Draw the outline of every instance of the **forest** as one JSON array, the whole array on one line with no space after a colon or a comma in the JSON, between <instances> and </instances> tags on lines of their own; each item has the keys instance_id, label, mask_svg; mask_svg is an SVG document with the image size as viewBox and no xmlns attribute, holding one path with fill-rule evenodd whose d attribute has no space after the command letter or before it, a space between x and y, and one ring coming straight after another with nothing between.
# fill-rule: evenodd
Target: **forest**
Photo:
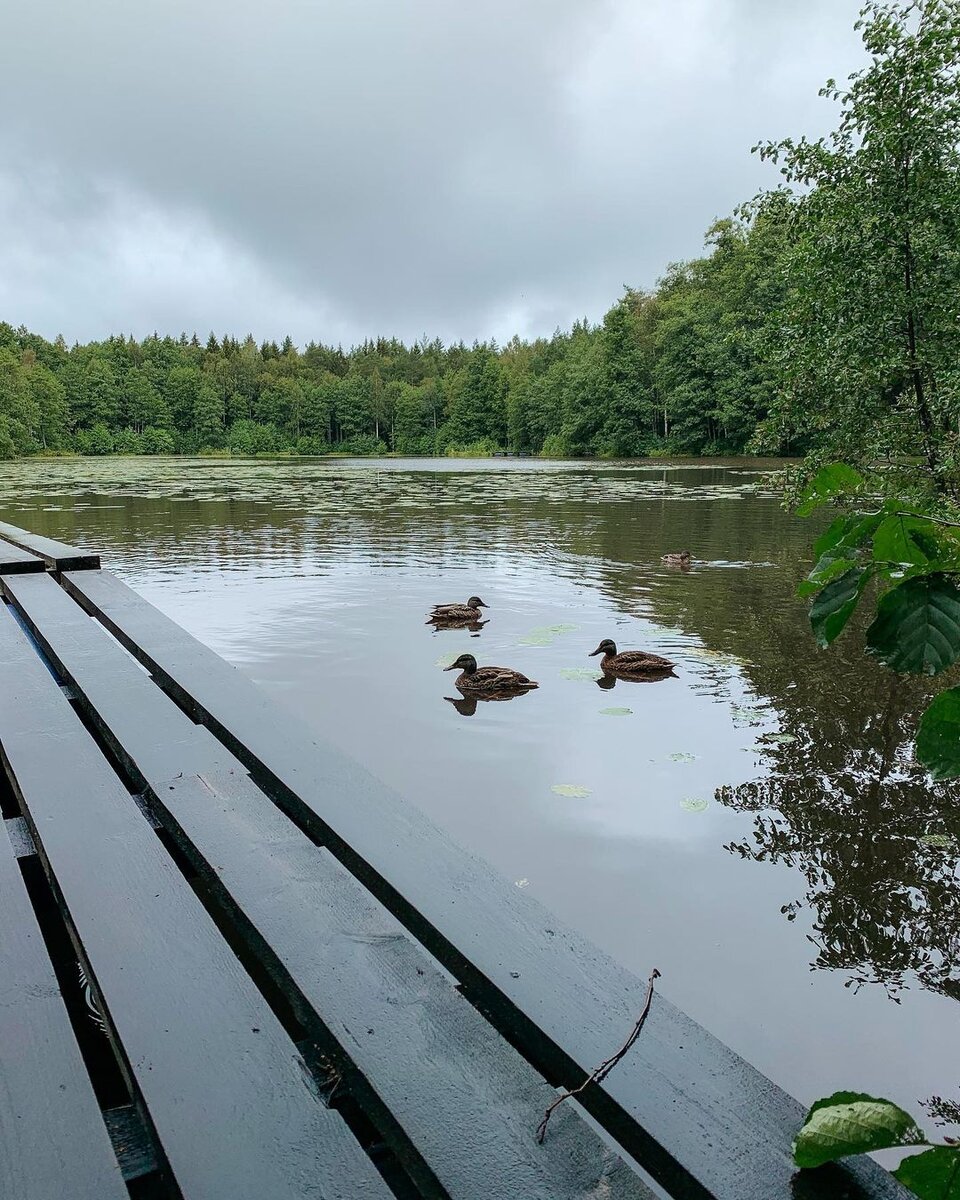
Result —
<instances>
[{"instance_id":1,"label":"forest","mask_svg":"<svg viewBox=\"0 0 960 1200\"><path fill-rule=\"evenodd\" d=\"M751 449L804 450L804 445L761 446L757 428L771 409L772 385L763 367L757 333L782 299L781 227L766 217L723 219L708 232L708 256L672 267L652 294L628 289L596 326L586 321L538 340L446 345L425 339L410 346L391 338L372 339L347 351L313 342L300 350L288 336L281 345L229 336L112 336L104 341L72 346L0 322L0 457L65 452L104 454L233 453L480 455L502 452L525 455L627 457L655 454L738 454Z\"/></svg>"}]
</instances>

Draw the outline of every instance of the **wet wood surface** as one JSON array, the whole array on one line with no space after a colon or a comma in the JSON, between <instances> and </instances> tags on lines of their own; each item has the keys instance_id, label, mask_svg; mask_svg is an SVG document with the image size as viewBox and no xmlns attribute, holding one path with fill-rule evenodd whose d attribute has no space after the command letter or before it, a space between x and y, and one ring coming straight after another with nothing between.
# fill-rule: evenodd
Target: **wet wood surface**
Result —
<instances>
[{"instance_id":1,"label":"wet wood surface","mask_svg":"<svg viewBox=\"0 0 960 1200\"><path fill-rule=\"evenodd\" d=\"M43 647L139 787L144 787L154 811L236 919L255 952L294 1000L308 1029L314 1016L336 1042L336 1059L410 1174L428 1191L468 1200L514 1195L529 1200L561 1200L600 1194L614 1200L648 1200L652 1194L568 1104L554 1114L547 1145L537 1144L535 1130L556 1092L455 988L403 928L329 852L316 846L252 782L245 768L204 728L193 723L134 662L50 577L12 581L7 590Z\"/></svg>"},{"instance_id":2,"label":"wet wood surface","mask_svg":"<svg viewBox=\"0 0 960 1200\"><path fill-rule=\"evenodd\" d=\"M9 612L0 612L0 736L4 765L127 1076L184 1197L196 1200L301 1200L305 1197L384 1200L391 1193L339 1115L323 1106L314 1081L291 1040L68 702ZM56 586L47 575L4 577Z\"/></svg>"},{"instance_id":3,"label":"wet wood surface","mask_svg":"<svg viewBox=\"0 0 960 1200\"><path fill-rule=\"evenodd\" d=\"M0 540L39 557L52 570L76 570L100 568L100 554L81 550L52 539L23 530L4 522L0 522Z\"/></svg>"},{"instance_id":4,"label":"wet wood surface","mask_svg":"<svg viewBox=\"0 0 960 1200\"><path fill-rule=\"evenodd\" d=\"M273 703L249 680L106 571L66 575L66 589L109 628L188 712L207 725L297 821L323 842L461 982L465 990L528 1056L573 1087L623 1042L643 1004L645 985L437 829L423 814ZM758 1200L904 1197L908 1195L886 1172L864 1157L797 1177L790 1146L805 1113L801 1105L658 994L641 1039L601 1087L583 1093L583 1105L676 1197Z\"/></svg>"},{"instance_id":5,"label":"wet wood surface","mask_svg":"<svg viewBox=\"0 0 960 1200\"><path fill-rule=\"evenodd\" d=\"M7 835L0 829L0 1090L0 1196L14 1200L48 1200L63 1195L68 1180L72 1194L84 1200L127 1200L127 1193L40 931ZM0 621L12 624L8 615L0 611Z\"/></svg>"}]
</instances>

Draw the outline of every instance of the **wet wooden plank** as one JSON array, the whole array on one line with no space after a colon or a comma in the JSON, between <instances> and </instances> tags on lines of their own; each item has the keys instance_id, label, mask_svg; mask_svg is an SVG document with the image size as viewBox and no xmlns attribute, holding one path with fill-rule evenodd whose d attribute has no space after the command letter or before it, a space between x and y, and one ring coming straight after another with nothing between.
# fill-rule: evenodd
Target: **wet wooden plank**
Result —
<instances>
[{"instance_id":1,"label":"wet wooden plank","mask_svg":"<svg viewBox=\"0 0 960 1200\"><path fill-rule=\"evenodd\" d=\"M533 1133L555 1092L458 992L387 911L326 851L318 848L259 791L239 762L203 727L195 725L120 648L50 577L11 582L9 594L53 661L123 761L147 789L152 806L232 912L241 918L263 960L322 1021L339 1044L341 1061L358 1070L367 1084L360 1092L380 1118L389 1141L394 1123L402 1136L393 1147L415 1178L420 1166L404 1149L408 1141L426 1168L425 1183L435 1178L451 1198L469 1200L516 1195L528 1200L568 1200L597 1194L613 1200L652 1200L651 1193L568 1105L553 1116L548 1145L538 1146Z\"/></svg>"},{"instance_id":2,"label":"wet wooden plank","mask_svg":"<svg viewBox=\"0 0 960 1200\"><path fill-rule=\"evenodd\" d=\"M6 541L0 540L0 575L46 571L46 562L40 557Z\"/></svg>"},{"instance_id":3,"label":"wet wooden plank","mask_svg":"<svg viewBox=\"0 0 960 1200\"><path fill-rule=\"evenodd\" d=\"M389 1197L385 1185L338 1115L324 1107L296 1049L64 697L11 614L0 611L0 744L6 769L67 922L82 957L114 1041L184 1196L194 1200L238 1200ZM54 583L47 575L10 577Z\"/></svg>"},{"instance_id":4,"label":"wet wooden plank","mask_svg":"<svg viewBox=\"0 0 960 1200\"><path fill-rule=\"evenodd\" d=\"M331 849L442 962L527 1052L572 1086L623 1042L641 1007L646 985L450 839L420 812L265 696L251 681L106 571L64 576L64 586L119 639L194 716L206 723L240 760L266 780L280 803L327 841ZM677 1196L737 1200L906 1198L909 1194L874 1163L862 1157L797 1178L790 1148L805 1109L659 994L641 1039L600 1088L583 1094L584 1106L665 1186Z\"/></svg>"},{"instance_id":5,"label":"wet wooden plank","mask_svg":"<svg viewBox=\"0 0 960 1200\"><path fill-rule=\"evenodd\" d=\"M160 1166L148 1132L135 1108L129 1105L106 1110L103 1114L112 1144L125 1181L131 1181L159 1170Z\"/></svg>"},{"instance_id":6,"label":"wet wooden plank","mask_svg":"<svg viewBox=\"0 0 960 1200\"><path fill-rule=\"evenodd\" d=\"M63 1194L67 1183L75 1200L127 1200L127 1192L89 1079L21 875L5 833L0 830L0 1196L18 1200L47 1200Z\"/></svg>"},{"instance_id":7,"label":"wet wooden plank","mask_svg":"<svg viewBox=\"0 0 960 1200\"><path fill-rule=\"evenodd\" d=\"M4 522L0 522L0 541L36 556L50 569L61 570L74 570L95 569L100 567L100 554L87 552L41 535L35 534Z\"/></svg>"}]
</instances>

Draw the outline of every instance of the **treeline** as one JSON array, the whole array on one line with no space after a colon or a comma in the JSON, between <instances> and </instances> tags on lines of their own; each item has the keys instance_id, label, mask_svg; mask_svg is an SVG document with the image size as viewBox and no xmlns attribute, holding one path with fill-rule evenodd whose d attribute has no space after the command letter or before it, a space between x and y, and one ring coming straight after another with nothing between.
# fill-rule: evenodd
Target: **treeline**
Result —
<instances>
[{"instance_id":1,"label":"treeline","mask_svg":"<svg viewBox=\"0 0 960 1200\"><path fill-rule=\"evenodd\" d=\"M582 321L546 340L447 345L425 339L409 347L396 339L368 341L348 351L312 342L300 351L289 337L280 345L247 339L150 336L142 341L122 336L73 347L0 323L0 457L48 453L321 453L482 454L637 456L654 453L731 454L744 452L771 405L771 388L757 350L756 332L780 301L777 223L767 218L759 222L721 221L709 232L709 256L673 267L653 294L628 290L597 326Z\"/></svg>"}]
</instances>

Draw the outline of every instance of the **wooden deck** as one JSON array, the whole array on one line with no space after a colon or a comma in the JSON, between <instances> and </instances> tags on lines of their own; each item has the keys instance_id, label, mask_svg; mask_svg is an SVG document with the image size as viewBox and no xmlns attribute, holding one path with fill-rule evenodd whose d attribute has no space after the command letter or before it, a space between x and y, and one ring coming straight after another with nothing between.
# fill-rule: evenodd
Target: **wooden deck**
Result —
<instances>
[{"instance_id":1,"label":"wooden deck","mask_svg":"<svg viewBox=\"0 0 960 1200\"><path fill-rule=\"evenodd\" d=\"M608 1077L581 1097L588 1117L569 1101L554 1113L543 1146L535 1132L558 1087L575 1087L624 1041L641 1009L646 986L434 827L422 813L275 706L250 681L146 602L88 553L0 524L0 795L8 838L0 837L0 1196L7 1200L114 1200L293 1200L297 1198L432 1197L459 1200L674 1197L678 1200L867 1200L908 1195L866 1158L797 1177L789 1155L802 1107L658 994L639 1041ZM80 986L81 969L103 1026L96 1022Z\"/></svg>"}]
</instances>

